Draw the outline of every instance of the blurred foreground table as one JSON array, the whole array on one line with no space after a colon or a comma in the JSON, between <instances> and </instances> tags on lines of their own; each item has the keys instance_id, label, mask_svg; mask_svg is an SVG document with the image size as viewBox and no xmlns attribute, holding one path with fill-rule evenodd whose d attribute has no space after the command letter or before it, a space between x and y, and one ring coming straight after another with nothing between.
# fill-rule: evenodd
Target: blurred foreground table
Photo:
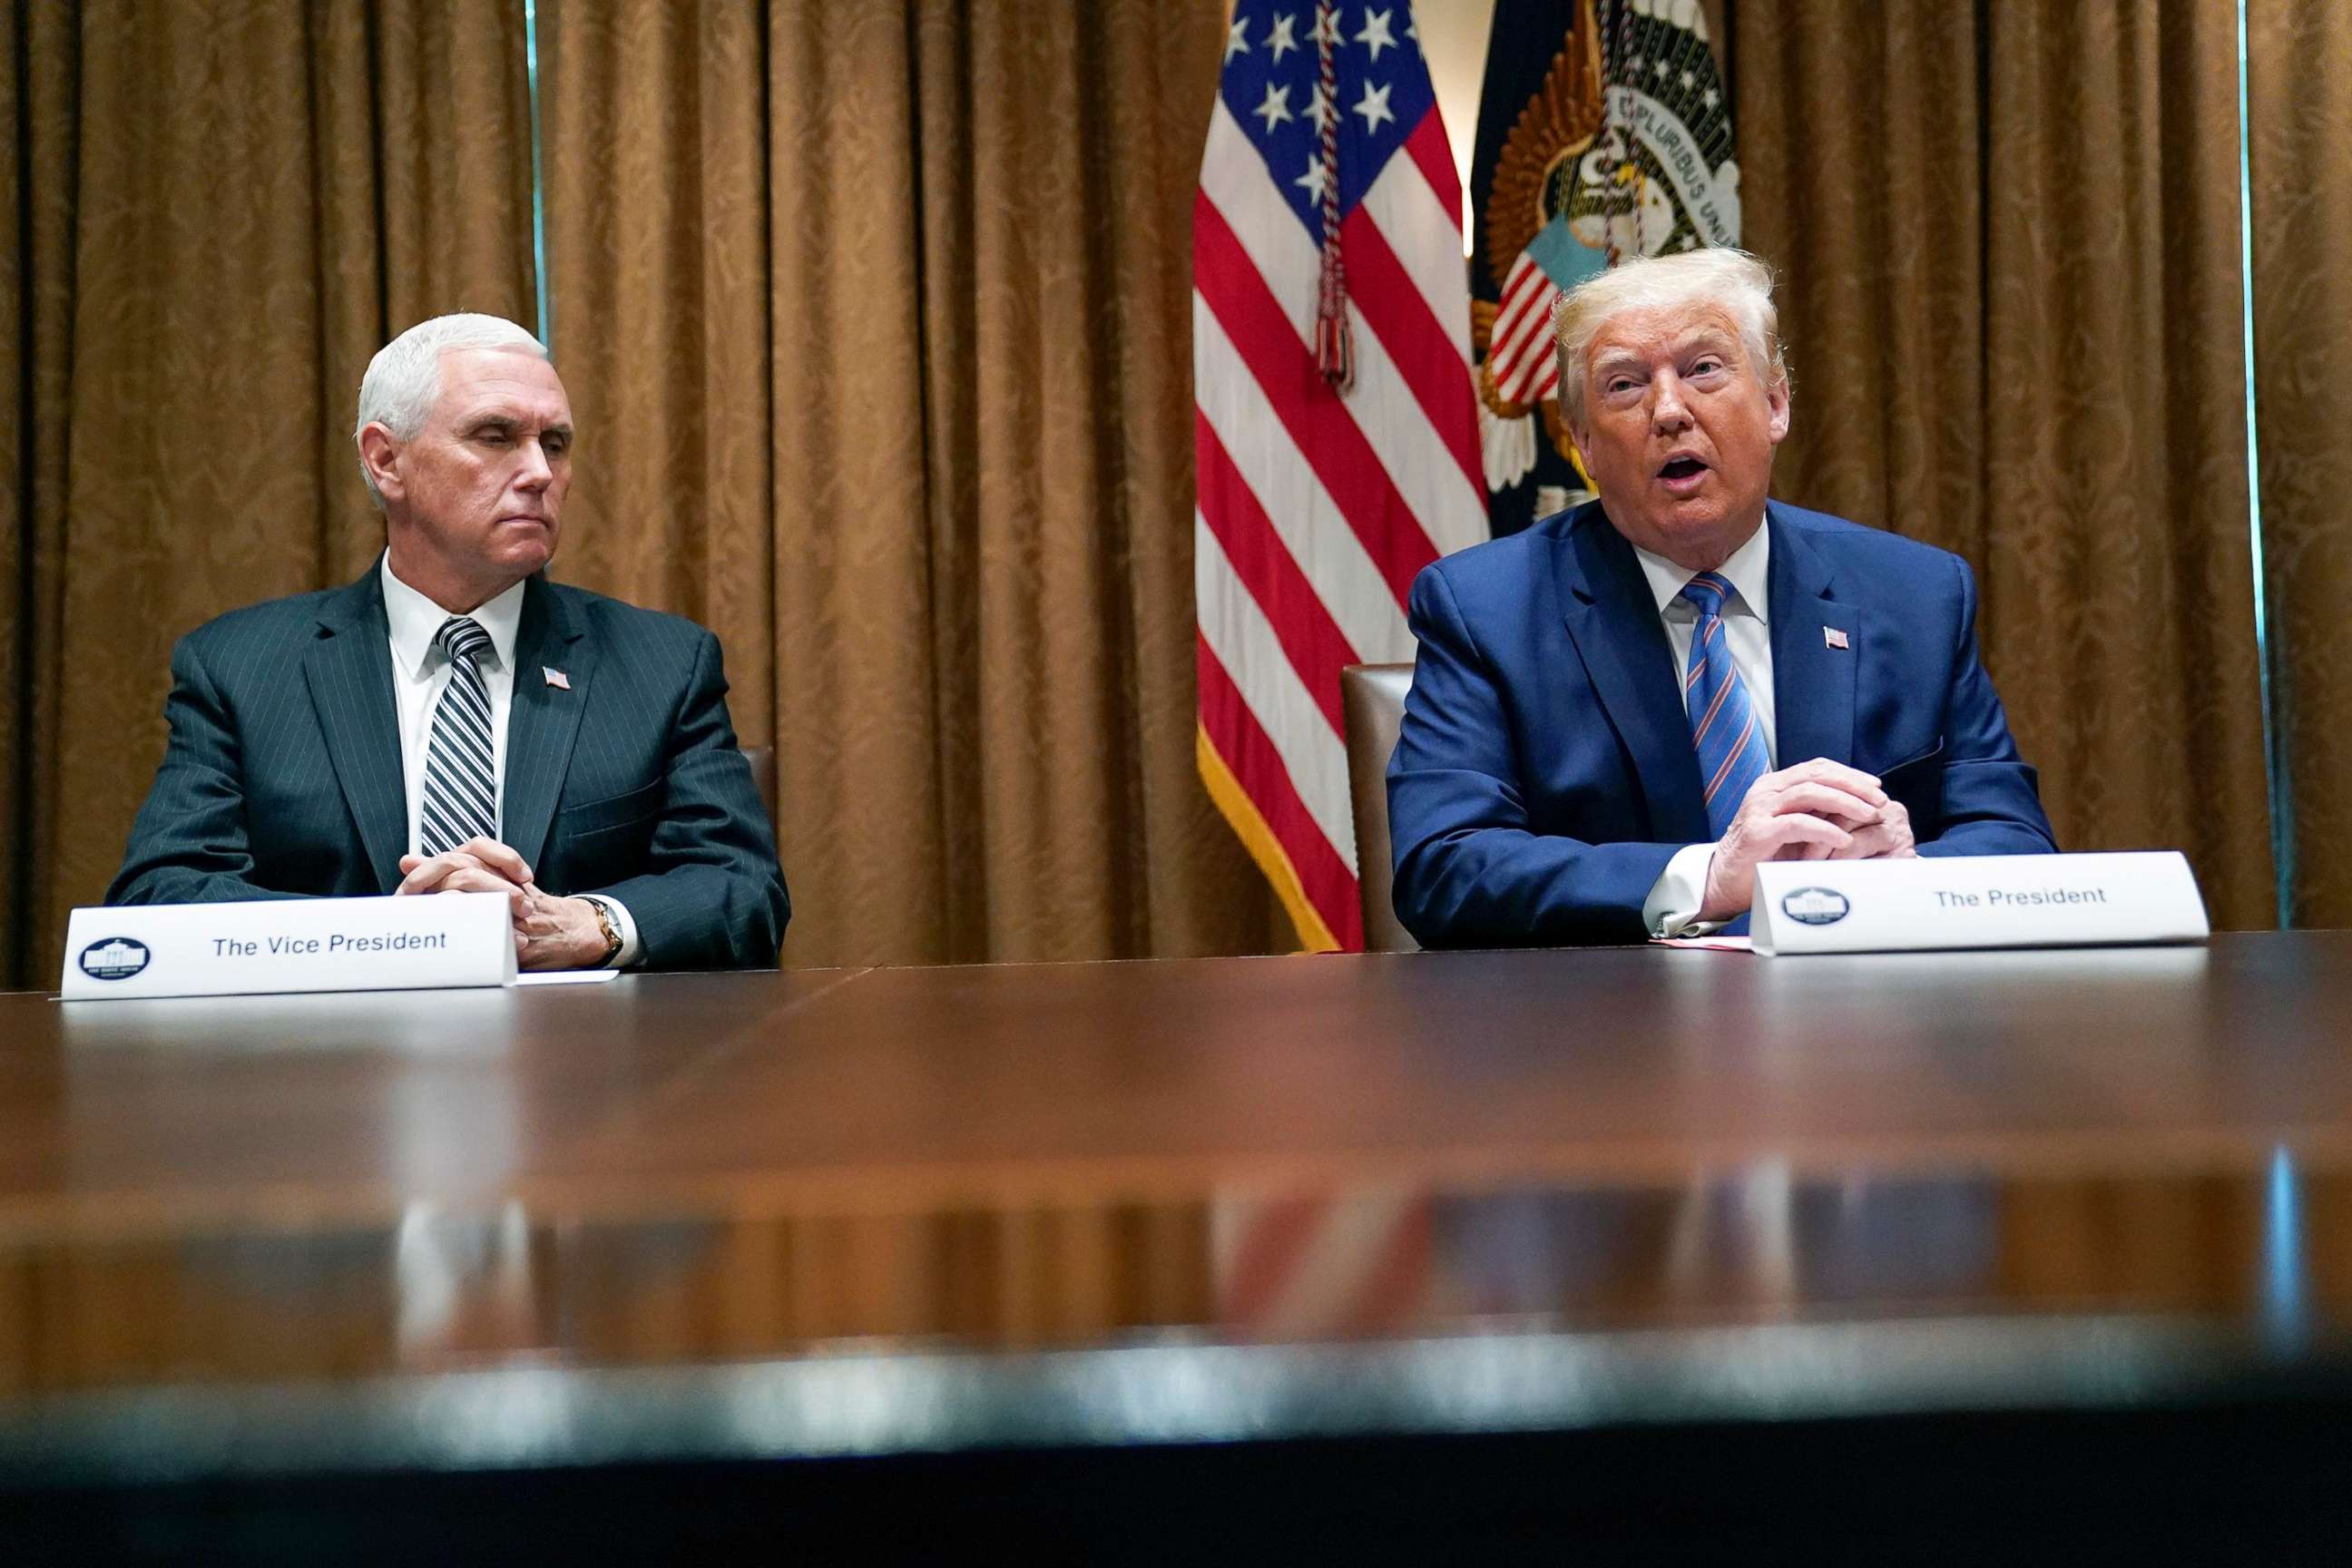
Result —
<instances>
[{"instance_id":1,"label":"blurred foreground table","mask_svg":"<svg viewBox=\"0 0 2352 1568\"><path fill-rule=\"evenodd\" d=\"M2042 1546L2279 1551L2341 1538L2352 1262L2352 933L2218 937L2210 948L1802 959L1657 950L1235 960L673 976L499 992L87 1004L0 996L0 1534L79 1555L401 1558L504 1541L604 1558L848 1540L852 1559L968 1551L977 1531L1051 1556L1343 1555L1443 1560L1566 1545L1620 1556L1835 1546L1879 1558L2012 1552L2027 1510Z\"/></svg>"}]
</instances>

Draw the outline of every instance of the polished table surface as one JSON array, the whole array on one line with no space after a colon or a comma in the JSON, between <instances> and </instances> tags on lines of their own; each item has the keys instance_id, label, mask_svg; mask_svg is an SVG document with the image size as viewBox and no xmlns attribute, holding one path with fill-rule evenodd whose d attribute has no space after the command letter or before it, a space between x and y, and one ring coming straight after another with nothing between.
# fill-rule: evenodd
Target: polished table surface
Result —
<instances>
[{"instance_id":1,"label":"polished table surface","mask_svg":"<svg viewBox=\"0 0 2352 1568\"><path fill-rule=\"evenodd\" d=\"M0 996L0 1466L142 1466L157 1475L271 1467L567 1462L679 1453L760 1456L1391 1430L1468 1431L1665 1418L2128 1403L2221 1375L2335 1367L2352 1282L2352 932L2221 935L2206 947L1785 959L1664 949L1085 963L677 976L497 991L72 1004Z\"/></svg>"}]
</instances>

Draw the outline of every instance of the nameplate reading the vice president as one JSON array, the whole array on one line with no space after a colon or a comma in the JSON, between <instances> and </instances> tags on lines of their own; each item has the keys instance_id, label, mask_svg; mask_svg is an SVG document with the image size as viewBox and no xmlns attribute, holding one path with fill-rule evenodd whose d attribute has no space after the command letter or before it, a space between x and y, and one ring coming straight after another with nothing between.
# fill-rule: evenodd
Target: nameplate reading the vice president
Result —
<instances>
[{"instance_id":1,"label":"nameplate reading the vice president","mask_svg":"<svg viewBox=\"0 0 2352 1568\"><path fill-rule=\"evenodd\" d=\"M2210 933L2208 918L2189 868L2179 851L1851 861L1770 862L1759 867L1750 925L1755 951L1767 954L1979 948L2040 947L2201 942Z\"/></svg>"},{"instance_id":2,"label":"nameplate reading the vice president","mask_svg":"<svg viewBox=\"0 0 2352 1568\"><path fill-rule=\"evenodd\" d=\"M515 954L507 898L494 892L75 909L71 914L60 990L63 1000L492 986L510 984L515 976Z\"/></svg>"}]
</instances>

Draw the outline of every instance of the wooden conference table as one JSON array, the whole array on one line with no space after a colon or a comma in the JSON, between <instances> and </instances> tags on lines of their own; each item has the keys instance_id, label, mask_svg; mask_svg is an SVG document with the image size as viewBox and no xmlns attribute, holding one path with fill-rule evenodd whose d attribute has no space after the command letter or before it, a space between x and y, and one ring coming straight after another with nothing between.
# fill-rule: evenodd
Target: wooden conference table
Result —
<instances>
[{"instance_id":1,"label":"wooden conference table","mask_svg":"<svg viewBox=\"0 0 2352 1568\"><path fill-rule=\"evenodd\" d=\"M1482 1544L1906 1541L1923 1528L1974 1561L2041 1503L2084 1541L2262 1547L2339 1535L2352 1274L2352 932L2218 936L2209 947L1780 960L1665 950L1265 959L662 976L498 992L75 1004L0 995L0 1533L87 1553L392 1557L511 1537L625 1555L855 1531L860 1555L921 1554L990 1528L1076 1556L1187 1556L1246 1541L1276 1551L1449 1558Z\"/></svg>"}]
</instances>

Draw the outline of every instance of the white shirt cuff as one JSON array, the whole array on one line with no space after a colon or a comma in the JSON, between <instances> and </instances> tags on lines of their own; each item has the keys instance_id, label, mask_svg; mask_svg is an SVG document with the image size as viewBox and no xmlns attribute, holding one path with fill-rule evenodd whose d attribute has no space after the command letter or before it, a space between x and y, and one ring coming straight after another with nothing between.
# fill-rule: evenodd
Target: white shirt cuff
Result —
<instances>
[{"instance_id":1,"label":"white shirt cuff","mask_svg":"<svg viewBox=\"0 0 2352 1568\"><path fill-rule=\"evenodd\" d=\"M620 949L604 967L625 969L634 966L641 957L642 948L635 921L624 903L607 893L594 895L610 911L621 940Z\"/></svg>"},{"instance_id":2,"label":"white shirt cuff","mask_svg":"<svg viewBox=\"0 0 2352 1568\"><path fill-rule=\"evenodd\" d=\"M1695 917L1704 905L1706 882L1717 845L1711 842L1685 846L1675 853L1646 897L1642 914L1645 927L1653 937L1675 937L1706 934L1717 929L1720 922L1696 921Z\"/></svg>"}]
</instances>

